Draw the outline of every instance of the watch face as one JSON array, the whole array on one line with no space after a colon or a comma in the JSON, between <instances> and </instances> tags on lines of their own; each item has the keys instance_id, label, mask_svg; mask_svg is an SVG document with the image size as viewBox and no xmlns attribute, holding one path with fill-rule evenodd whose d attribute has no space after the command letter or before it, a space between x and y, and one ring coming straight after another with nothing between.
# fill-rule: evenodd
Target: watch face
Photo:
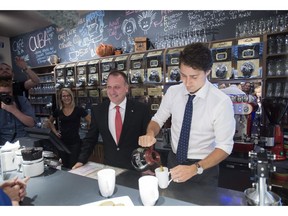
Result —
<instances>
[{"instance_id":1,"label":"watch face","mask_svg":"<svg viewBox=\"0 0 288 216\"><path fill-rule=\"evenodd\" d=\"M204 168L200 167L198 168L197 169L197 174L202 174L203 173L203 169Z\"/></svg>"},{"instance_id":2,"label":"watch face","mask_svg":"<svg viewBox=\"0 0 288 216\"><path fill-rule=\"evenodd\" d=\"M196 162L195 164L197 168L197 174L202 174L203 173L203 169L200 165L200 164Z\"/></svg>"}]
</instances>

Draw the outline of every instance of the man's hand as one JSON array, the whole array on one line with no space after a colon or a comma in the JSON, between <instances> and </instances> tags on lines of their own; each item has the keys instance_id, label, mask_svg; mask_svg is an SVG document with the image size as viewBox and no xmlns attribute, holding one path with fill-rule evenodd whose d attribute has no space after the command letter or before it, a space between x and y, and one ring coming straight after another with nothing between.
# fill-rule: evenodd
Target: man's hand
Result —
<instances>
[{"instance_id":1,"label":"man's hand","mask_svg":"<svg viewBox=\"0 0 288 216\"><path fill-rule=\"evenodd\" d=\"M179 183L185 182L189 179L196 175L197 175L197 169L195 165L194 164L192 165L179 165L170 169L171 177L172 178L174 182Z\"/></svg>"},{"instance_id":2,"label":"man's hand","mask_svg":"<svg viewBox=\"0 0 288 216\"><path fill-rule=\"evenodd\" d=\"M15 58L16 65L23 70L27 69L27 63L24 61L25 60L17 56Z\"/></svg>"},{"instance_id":3,"label":"man's hand","mask_svg":"<svg viewBox=\"0 0 288 216\"><path fill-rule=\"evenodd\" d=\"M1 109L5 110L10 113L12 113L16 110L18 109L15 102L11 103L13 104L8 105L3 102L1 102L0 106L1 104Z\"/></svg>"},{"instance_id":4,"label":"man's hand","mask_svg":"<svg viewBox=\"0 0 288 216\"><path fill-rule=\"evenodd\" d=\"M138 140L138 144L143 147L149 147L156 143L156 138L152 136L148 135L143 135L145 136L140 136Z\"/></svg>"},{"instance_id":5,"label":"man's hand","mask_svg":"<svg viewBox=\"0 0 288 216\"><path fill-rule=\"evenodd\" d=\"M84 165L82 164L84 163L78 162L71 168L74 169L78 168Z\"/></svg>"}]
</instances>

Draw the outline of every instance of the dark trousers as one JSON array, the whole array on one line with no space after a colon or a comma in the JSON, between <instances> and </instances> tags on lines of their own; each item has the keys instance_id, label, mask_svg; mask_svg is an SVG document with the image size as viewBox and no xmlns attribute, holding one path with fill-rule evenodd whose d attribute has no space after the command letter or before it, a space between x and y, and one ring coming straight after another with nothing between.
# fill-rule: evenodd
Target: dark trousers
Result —
<instances>
[{"instance_id":1,"label":"dark trousers","mask_svg":"<svg viewBox=\"0 0 288 216\"><path fill-rule=\"evenodd\" d=\"M196 175L189 179L188 181L207 184L213 186L218 186L219 167L219 165L217 165L208 169L205 169L203 173L199 175ZM174 154L171 150L168 155L167 165L169 169L179 165L176 158L176 154ZM184 165L191 165L200 160L198 159L189 159L185 162L181 164Z\"/></svg>"}]
</instances>

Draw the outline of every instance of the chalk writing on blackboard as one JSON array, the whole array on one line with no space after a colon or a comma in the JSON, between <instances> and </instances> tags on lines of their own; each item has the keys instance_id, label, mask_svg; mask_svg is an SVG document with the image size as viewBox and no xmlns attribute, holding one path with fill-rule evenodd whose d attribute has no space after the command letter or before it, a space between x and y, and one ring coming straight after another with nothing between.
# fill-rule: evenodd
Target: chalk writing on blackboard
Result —
<instances>
[{"instance_id":1,"label":"chalk writing on blackboard","mask_svg":"<svg viewBox=\"0 0 288 216\"><path fill-rule=\"evenodd\" d=\"M125 12L125 16L128 16L136 13L136 14L143 11L139 10L128 10L126 11Z\"/></svg>"},{"instance_id":2,"label":"chalk writing on blackboard","mask_svg":"<svg viewBox=\"0 0 288 216\"><path fill-rule=\"evenodd\" d=\"M108 29L108 35L113 37L117 40L121 39L121 38L123 34L119 31L121 30L120 17L119 17L114 20L109 22Z\"/></svg>"},{"instance_id":3,"label":"chalk writing on blackboard","mask_svg":"<svg viewBox=\"0 0 288 216\"><path fill-rule=\"evenodd\" d=\"M127 43L123 39L122 44L121 43L124 52L133 52L134 42L132 35L137 29L137 27L135 19L132 17L128 19L126 19L124 20L121 27L122 31L124 35L127 35L128 39L127 38Z\"/></svg>"},{"instance_id":4,"label":"chalk writing on blackboard","mask_svg":"<svg viewBox=\"0 0 288 216\"><path fill-rule=\"evenodd\" d=\"M252 13L251 11L229 11L230 19L237 19L242 18L249 17L253 14Z\"/></svg>"},{"instance_id":5,"label":"chalk writing on blackboard","mask_svg":"<svg viewBox=\"0 0 288 216\"><path fill-rule=\"evenodd\" d=\"M153 24L154 24L154 27L160 26L161 28L163 25L165 15L169 15L167 14L174 12L172 10L168 11L169 10L163 10L165 11L161 11L159 20L155 20Z\"/></svg>"},{"instance_id":6,"label":"chalk writing on blackboard","mask_svg":"<svg viewBox=\"0 0 288 216\"><path fill-rule=\"evenodd\" d=\"M30 51L34 52L35 51L39 49L45 48L46 46L50 46L54 43L52 43L54 35L54 30L52 26L48 28L47 28L41 32L38 32L37 34L29 36L29 47Z\"/></svg>"},{"instance_id":7,"label":"chalk writing on blackboard","mask_svg":"<svg viewBox=\"0 0 288 216\"><path fill-rule=\"evenodd\" d=\"M150 11L146 11L142 12L139 16L138 14L138 24L141 29L144 33L144 35L147 35L148 30L150 29L155 18L156 14L156 12Z\"/></svg>"},{"instance_id":8,"label":"chalk writing on blackboard","mask_svg":"<svg viewBox=\"0 0 288 216\"><path fill-rule=\"evenodd\" d=\"M96 57L96 53L95 51L98 44L104 40L103 34L105 26L104 23L104 15L105 15L104 11L95 11L90 13L89 13L79 21L77 26L74 28L69 30L65 30L58 32L58 47L59 51L64 50L65 56L64 60L72 62L78 61L80 59L87 58L85 59Z\"/></svg>"},{"instance_id":9,"label":"chalk writing on blackboard","mask_svg":"<svg viewBox=\"0 0 288 216\"><path fill-rule=\"evenodd\" d=\"M111 44L115 47L121 47L124 52L134 52L134 38L144 36L148 38L150 42L149 49L157 47L156 44L167 46L169 41L175 41L170 46L179 46L180 41L184 46L182 38L189 38L189 43L194 38L198 39L203 35L207 35L207 40L222 40L226 38L231 38L235 36L236 28L237 24L252 20L266 19L271 16L275 16L280 13L287 13L287 11L257 11L235 10L159 10L137 10L115 11L100 11L87 11L87 14L82 16L75 27L68 29L58 28L54 25L28 33L11 38L10 42L12 58L19 56L23 58L28 62L30 66L35 67L50 64L47 60L51 54L55 54L61 59L61 63L68 62L73 62L93 59L98 57L95 51L97 47L100 43L106 43Z\"/></svg>"},{"instance_id":10,"label":"chalk writing on blackboard","mask_svg":"<svg viewBox=\"0 0 288 216\"><path fill-rule=\"evenodd\" d=\"M47 64L47 56L49 56L57 53L57 51L54 46L54 40L56 36L54 26L50 26L36 33L29 36L28 41L29 53L27 53L29 59L30 59L29 55L34 55L34 59L36 59L37 64Z\"/></svg>"},{"instance_id":11,"label":"chalk writing on blackboard","mask_svg":"<svg viewBox=\"0 0 288 216\"><path fill-rule=\"evenodd\" d=\"M170 31L174 29L177 29L177 25L179 21L181 21L183 13L184 12L177 12L169 15L165 15L164 18L164 30L165 32Z\"/></svg>"},{"instance_id":12,"label":"chalk writing on blackboard","mask_svg":"<svg viewBox=\"0 0 288 216\"><path fill-rule=\"evenodd\" d=\"M19 39L14 41L13 40L12 47L13 52L17 53L15 54L19 56L23 54L24 52L24 39L22 38Z\"/></svg>"}]
</instances>

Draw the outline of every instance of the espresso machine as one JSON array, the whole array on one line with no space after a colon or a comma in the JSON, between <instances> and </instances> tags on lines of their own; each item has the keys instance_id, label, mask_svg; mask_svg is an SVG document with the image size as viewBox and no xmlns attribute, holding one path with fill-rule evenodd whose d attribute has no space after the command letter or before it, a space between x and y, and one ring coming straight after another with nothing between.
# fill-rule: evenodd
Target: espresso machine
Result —
<instances>
[{"instance_id":1,"label":"espresso machine","mask_svg":"<svg viewBox=\"0 0 288 216\"><path fill-rule=\"evenodd\" d=\"M259 144L266 149L270 150L276 156L276 160L284 160L286 159L284 151L284 139L283 130L281 127L280 123L287 110L288 106L288 98L278 97L269 97L262 99L262 105L264 113L268 119L269 120L269 124L262 125L260 128L260 140Z\"/></svg>"},{"instance_id":2,"label":"espresso machine","mask_svg":"<svg viewBox=\"0 0 288 216\"><path fill-rule=\"evenodd\" d=\"M250 146L251 142L251 135L252 117L252 113L254 109L253 105L247 101L247 96L245 95L238 95L236 96L232 96L231 100L232 99L234 111L234 116L236 123L236 130L234 136L234 140L236 145L241 145L245 144Z\"/></svg>"},{"instance_id":3,"label":"espresso machine","mask_svg":"<svg viewBox=\"0 0 288 216\"><path fill-rule=\"evenodd\" d=\"M248 153L250 151L254 149L254 144L251 131L252 131L253 115L257 107L253 102L251 98L247 95L235 85L232 85L228 87L223 89L220 89L229 96L233 103L234 112L234 116L236 123L236 128L234 136L234 140L233 153L240 154L244 153Z\"/></svg>"}]
</instances>

